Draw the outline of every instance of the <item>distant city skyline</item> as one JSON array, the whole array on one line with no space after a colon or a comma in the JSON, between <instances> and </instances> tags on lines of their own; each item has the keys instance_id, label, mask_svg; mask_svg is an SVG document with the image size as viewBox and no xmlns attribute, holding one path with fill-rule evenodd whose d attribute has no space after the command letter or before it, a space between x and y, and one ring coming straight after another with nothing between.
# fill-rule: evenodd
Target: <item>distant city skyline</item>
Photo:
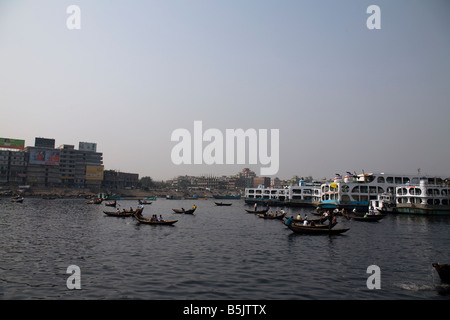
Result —
<instances>
[{"instance_id":1,"label":"distant city skyline","mask_svg":"<svg viewBox=\"0 0 450 320\"><path fill-rule=\"evenodd\" d=\"M64 144L78 145L79 141L97 143L97 151L103 153L105 169L132 172L158 180L168 180L180 175L232 175L247 167L259 174L260 164L237 164L209 165L187 164L175 165L171 159L171 151L177 142L171 141L171 134L179 128L193 132L194 121L202 121L204 129L214 128L223 133L228 129L279 129L279 171L270 177L288 179L295 175L330 179L337 173L385 172L414 175L419 167L424 175L450 176L450 127L447 122L450 117L450 20L450 2L443 0L355 1L278 1L196 0L187 2L179 0L129 1L6 1L0 2L0 112L0 137L25 140L25 146L33 146L35 137L54 138L57 146ZM373 4L380 8L380 29L369 29L367 8ZM71 15L65 11L73 4L80 8L80 29L69 29L67 22Z\"/></svg>"}]
</instances>

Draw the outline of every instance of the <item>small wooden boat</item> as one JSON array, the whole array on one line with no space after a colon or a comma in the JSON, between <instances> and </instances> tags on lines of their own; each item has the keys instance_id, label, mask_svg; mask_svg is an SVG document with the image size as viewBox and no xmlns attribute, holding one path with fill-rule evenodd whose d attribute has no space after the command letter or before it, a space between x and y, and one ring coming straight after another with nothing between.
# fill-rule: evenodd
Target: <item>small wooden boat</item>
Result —
<instances>
[{"instance_id":1,"label":"small wooden boat","mask_svg":"<svg viewBox=\"0 0 450 320\"><path fill-rule=\"evenodd\" d=\"M97 199L93 199L86 202L86 204L101 204L103 200L104 199L99 198Z\"/></svg>"},{"instance_id":2,"label":"small wooden boat","mask_svg":"<svg viewBox=\"0 0 450 320\"><path fill-rule=\"evenodd\" d=\"M138 221L143 224L160 225L172 225L178 221L179 220L161 220L163 221L158 220L154 220L142 217L135 214L133 214L133 217Z\"/></svg>"},{"instance_id":3,"label":"small wooden boat","mask_svg":"<svg viewBox=\"0 0 450 320\"><path fill-rule=\"evenodd\" d=\"M217 202L213 202L218 206L230 206L233 204L231 203L227 203Z\"/></svg>"},{"instance_id":4,"label":"small wooden boat","mask_svg":"<svg viewBox=\"0 0 450 320\"><path fill-rule=\"evenodd\" d=\"M258 210L251 210L245 209L246 212L249 213L259 214L263 214L268 213L266 212L270 209Z\"/></svg>"},{"instance_id":5,"label":"small wooden boat","mask_svg":"<svg viewBox=\"0 0 450 320\"><path fill-rule=\"evenodd\" d=\"M433 263L432 265L435 269L439 275L439 278L440 276L442 282L445 283L450 284L450 265L448 264Z\"/></svg>"},{"instance_id":6,"label":"small wooden boat","mask_svg":"<svg viewBox=\"0 0 450 320\"><path fill-rule=\"evenodd\" d=\"M11 201L12 202L19 203L23 203L24 199L23 197L14 197L16 198L12 198Z\"/></svg>"},{"instance_id":7,"label":"small wooden boat","mask_svg":"<svg viewBox=\"0 0 450 320\"><path fill-rule=\"evenodd\" d=\"M349 228L341 228L335 229L332 225L332 229L328 228L328 225L310 226L296 225L298 224L292 224L287 227L295 233L304 234L340 234L345 232L349 230Z\"/></svg>"},{"instance_id":8,"label":"small wooden boat","mask_svg":"<svg viewBox=\"0 0 450 320\"><path fill-rule=\"evenodd\" d=\"M151 201L143 200L138 200L140 205L141 203L142 205L147 204L152 204L152 202Z\"/></svg>"},{"instance_id":9,"label":"small wooden boat","mask_svg":"<svg viewBox=\"0 0 450 320\"><path fill-rule=\"evenodd\" d=\"M103 211L106 215L110 216L121 217L129 217L136 213L134 212L136 211Z\"/></svg>"},{"instance_id":10,"label":"small wooden boat","mask_svg":"<svg viewBox=\"0 0 450 320\"><path fill-rule=\"evenodd\" d=\"M258 214L257 216L264 219L277 219L281 220L285 217L286 213L284 212L285 213L273 214Z\"/></svg>"},{"instance_id":11,"label":"small wooden boat","mask_svg":"<svg viewBox=\"0 0 450 320\"><path fill-rule=\"evenodd\" d=\"M195 212L196 208L196 207L191 209L185 210L184 208L180 209L171 209L175 212L174 213L184 214L182 213L187 214L193 214Z\"/></svg>"},{"instance_id":12,"label":"small wooden boat","mask_svg":"<svg viewBox=\"0 0 450 320\"><path fill-rule=\"evenodd\" d=\"M117 203L116 201L112 201L114 202L109 202L105 203L105 206L114 207L116 207Z\"/></svg>"},{"instance_id":13,"label":"small wooden boat","mask_svg":"<svg viewBox=\"0 0 450 320\"><path fill-rule=\"evenodd\" d=\"M311 219L306 219L308 222L321 223L327 220L329 218L325 217L321 217L323 218ZM306 220L304 219L302 219L292 218L293 221L298 223L302 223Z\"/></svg>"},{"instance_id":14,"label":"small wooden boat","mask_svg":"<svg viewBox=\"0 0 450 320\"><path fill-rule=\"evenodd\" d=\"M377 222L384 218L385 216L386 215L377 214L375 215L355 216L351 216L351 219L356 221L369 222Z\"/></svg>"}]
</instances>

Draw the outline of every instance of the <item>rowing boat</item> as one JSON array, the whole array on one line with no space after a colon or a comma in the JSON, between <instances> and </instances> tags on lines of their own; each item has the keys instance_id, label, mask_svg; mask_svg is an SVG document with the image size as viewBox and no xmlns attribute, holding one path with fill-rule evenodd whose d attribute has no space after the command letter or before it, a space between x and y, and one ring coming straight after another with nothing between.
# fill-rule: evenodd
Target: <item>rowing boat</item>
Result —
<instances>
[{"instance_id":1,"label":"rowing boat","mask_svg":"<svg viewBox=\"0 0 450 320\"><path fill-rule=\"evenodd\" d=\"M133 215L134 213L135 215L135 211L103 211L106 215L110 216L121 217L128 217Z\"/></svg>"},{"instance_id":2,"label":"rowing boat","mask_svg":"<svg viewBox=\"0 0 450 320\"><path fill-rule=\"evenodd\" d=\"M231 206L232 204L233 203L229 203L217 202L213 202L218 206Z\"/></svg>"},{"instance_id":3,"label":"rowing boat","mask_svg":"<svg viewBox=\"0 0 450 320\"><path fill-rule=\"evenodd\" d=\"M306 226L294 224L292 224L288 226L289 229L296 233L303 234L338 234L343 233L349 230L349 228L342 228L338 229L332 228L328 228L328 225L312 226Z\"/></svg>"},{"instance_id":4,"label":"rowing boat","mask_svg":"<svg viewBox=\"0 0 450 320\"><path fill-rule=\"evenodd\" d=\"M181 209L172 209L175 213L179 213L182 214L180 213L189 214L193 214L195 212L196 208L191 208L193 209L186 210L183 208Z\"/></svg>"},{"instance_id":5,"label":"rowing boat","mask_svg":"<svg viewBox=\"0 0 450 320\"><path fill-rule=\"evenodd\" d=\"M450 284L450 265L448 264L433 263L432 265L435 269L439 275L439 278L440 276L442 282Z\"/></svg>"},{"instance_id":6,"label":"rowing boat","mask_svg":"<svg viewBox=\"0 0 450 320\"><path fill-rule=\"evenodd\" d=\"M376 214L378 215L366 215L362 217L360 216L351 216L351 219L356 221L369 222L376 222L384 218L386 216L384 215L379 214L381 215Z\"/></svg>"},{"instance_id":7,"label":"rowing boat","mask_svg":"<svg viewBox=\"0 0 450 320\"><path fill-rule=\"evenodd\" d=\"M179 220L161 220L163 221L149 219L141 217L135 214L133 214L133 217L138 221L143 224L160 225L172 225L178 221Z\"/></svg>"},{"instance_id":8,"label":"rowing boat","mask_svg":"<svg viewBox=\"0 0 450 320\"><path fill-rule=\"evenodd\" d=\"M257 216L264 219L278 219L282 220L286 214L287 213L282 213L274 215L268 214L258 214Z\"/></svg>"}]
</instances>

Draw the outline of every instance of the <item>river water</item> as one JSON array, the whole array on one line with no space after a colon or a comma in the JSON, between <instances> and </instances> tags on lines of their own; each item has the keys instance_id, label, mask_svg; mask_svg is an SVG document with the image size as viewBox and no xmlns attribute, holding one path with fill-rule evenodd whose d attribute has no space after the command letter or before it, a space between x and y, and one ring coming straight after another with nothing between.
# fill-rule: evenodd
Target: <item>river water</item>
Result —
<instances>
[{"instance_id":1,"label":"river water","mask_svg":"<svg viewBox=\"0 0 450 320\"><path fill-rule=\"evenodd\" d=\"M439 277L432 267L433 262L450 263L450 217L428 217L399 215L389 216L377 223L355 222L338 217L339 226L351 228L346 234L313 236L294 234L278 220L265 220L244 211L248 206L241 200L228 200L233 203L231 207L217 207L212 200L171 200L159 199L145 206L144 216L161 215L166 219L178 219L173 226L140 225L134 218L119 218L107 216L102 211L112 209L101 205L88 205L84 199L64 199L48 200L28 198L22 204L12 203L5 197L0 202L0 299L92 299L207 300L238 299L242 300L377 299L449 299L448 286L441 284ZM71 264L79 267L81 290L70 290L66 285L71 274L66 271ZM372 265L379 266L379 289L369 289L367 268ZM194 203L198 207L194 215L174 214L170 208L190 208ZM287 208L288 216L309 213L311 208ZM118 201L121 208L136 207L137 201Z\"/></svg>"}]
</instances>

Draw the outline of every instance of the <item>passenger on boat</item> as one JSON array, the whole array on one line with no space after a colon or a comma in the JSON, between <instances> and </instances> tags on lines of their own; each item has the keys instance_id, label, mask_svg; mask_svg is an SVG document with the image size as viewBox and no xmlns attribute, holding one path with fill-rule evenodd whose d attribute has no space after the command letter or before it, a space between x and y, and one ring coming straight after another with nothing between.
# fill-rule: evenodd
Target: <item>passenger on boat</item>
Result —
<instances>
[{"instance_id":1,"label":"passenger on boat","mask_svg":"<svg viewBox=\"0 0 450 320\"><path fill-rule=\"evenodd\" d=\"M298 220L302 220L301 215L302 214L298 214L296 219Z\"/></svg>"},{"instance_id":2,"label":"passenger on boat","mask_svg":"<svg viewBox=\"0 0 450 320\"><path fill-rule=\"evenodd\" d=\"M306 219L303 221L303 225L306 226L308 225L308 221Z\"/></svg>"},{"instance_id":3,"label":"passenger on boat","mask_svg":"<svg viewBox=\"0 0 450 320\"><path fill-rule=\"evenodd\" d=\"M255 201L254 207L254 211L257 211L257 204Z\"/></svg>"},{"instance_id":4,"label":"passenger on boat","mask_svg":"<svg viewBox=\"0 0 450 320\"><path fill-rule=\"evenodd\" d=\"M160 221L164 221L164 218L163 220L162 215L160 215L159 220Z\"/></svg>"},{"instance_id":5,"label":"passenger on boat","mask_svg":"<svg viewBox=\"0 0 450 320\"><path fill-rule=\"evenodd\" d=\"M292 216L286 220L285 224L288 226L291 224L293 220L293 216Z\"/></svg>"}]
</instances>

